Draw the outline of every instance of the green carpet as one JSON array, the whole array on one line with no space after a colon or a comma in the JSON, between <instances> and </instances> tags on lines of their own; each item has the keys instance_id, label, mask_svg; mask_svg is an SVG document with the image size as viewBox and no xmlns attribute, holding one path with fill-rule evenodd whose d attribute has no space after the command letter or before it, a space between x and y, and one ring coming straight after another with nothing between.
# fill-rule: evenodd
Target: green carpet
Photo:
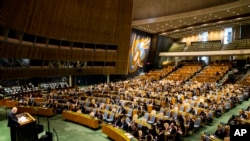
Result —
<instances>
[{"instance_id":1,"label":"green carpet","mask_svg":"<svg viewBox=\"0 0 250 141\"><path fill-rule=\"evenodd\" d=\"M61 115L56 115L56 116L49 118L50 124L50 131L54 133L53 136L53 141L57 141L54 130L53 131L54 128L58 136L59 141L80 141L84 140L93 141L108 141L110 140L106 135L101 132L101 129L95 130L90 129L87 127L70 122L61 120ZM223 114L220 118L215 118L211 126L204 126L198 131L186 137L182 137L182 141L200 141L200 133L205 131L207 132L214 133L216 129L218 124L221 122L227 122L227 121L232 114L238 114L239 112L242 108L246 108L250 103L250 99L249 101L245 101L241 104L232 109L228 112ZM9 129L7 126L6 114L6 110L2 107L0 109L0 126L1 132L0 141L10 141L10 138ZM47 118L43 117L40 117L40 124L44 125L44 127L45 131L48 131L47 122ZM46 133L44 132L40 134L39 133L39 137L45 134Z\"/></svg>"}]
</instances>

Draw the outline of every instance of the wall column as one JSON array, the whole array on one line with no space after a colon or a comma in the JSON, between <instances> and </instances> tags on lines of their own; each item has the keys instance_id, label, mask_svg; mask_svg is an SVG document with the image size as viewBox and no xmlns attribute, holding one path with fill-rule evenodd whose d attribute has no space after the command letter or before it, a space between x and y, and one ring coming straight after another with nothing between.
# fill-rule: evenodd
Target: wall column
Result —
<instances>
[{"instance_id":1,"label":"wall column","mask_svg":"<svg viewBox=\"0 0 250 141\"><path fill-rule=\"evenodd\" d=\"M72 84L72 77L73 76L69 75L69 85L71 88Z\"/></svg>"},{"instance_id":2,"label":"wall column","mask_svg":"<svg viewBox=\"0 0 250 141\"><path fill-rule=\"evenodd\" d=\"M107 74L107 83L110 83L110 76L111 75Z\"/></svg>"}]
</instances>

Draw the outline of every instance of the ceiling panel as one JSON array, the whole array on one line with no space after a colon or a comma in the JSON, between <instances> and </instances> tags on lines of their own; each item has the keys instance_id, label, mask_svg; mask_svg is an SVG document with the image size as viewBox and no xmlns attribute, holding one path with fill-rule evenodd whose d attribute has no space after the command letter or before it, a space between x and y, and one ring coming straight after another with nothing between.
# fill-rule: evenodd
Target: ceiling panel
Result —
<instances>
[{"instance_id":1,"label":"ceiling panel","mask_svg":"<svg viewBox=\"0 0 250 141\"><path fill-rule=\"evenodd\" d=\"M147 19L139 20L133 20L132 25L133 28L154 34L160 34L173 37L174 38L181 38L192 34L197 33L203 30L208 30L221 29L225 27L233 26L237 26L241 25L250 24L250 0L239 0L239 1L228 4L212 7L194 11L172 15Z\"/></svg>"}]
</instances>

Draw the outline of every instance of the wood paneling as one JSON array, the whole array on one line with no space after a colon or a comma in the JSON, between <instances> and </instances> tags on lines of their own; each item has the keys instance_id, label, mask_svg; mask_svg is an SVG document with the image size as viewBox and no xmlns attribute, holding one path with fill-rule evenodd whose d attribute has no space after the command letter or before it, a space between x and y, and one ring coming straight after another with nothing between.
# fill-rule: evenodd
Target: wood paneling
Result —
<instances>
[{"instance_id":1,"label":"wood paneling","mask_svg":"<svg viewBox=\"0 0 250 141\"><path fill-rule=\"evenodd\" d=\"M111 69L99 68L93 68L83 69L80 73L76 70L46 70L42 69L30 70L25 70L24 74L20 74L21 70L3 70L6 75L2 78L28 77L27 76L32 77L36 75L43 76L49 75L82 74L101 74L105 73L112 74L127 74L128 60L129 46L131 30L132 14L133 0L127 0L123 1L119 0L69 0L45 0L39 1L35 0L31 0L27 2L22 0L3 0L0 15L1 19L0 26L6 28L13 30L19 33L24 33L33 36L38 36L44 38L47 42L50 39L62 41L95 44L114 45L118 46L116 51L98 51L76 48L70 49L66 49L62 47L55 47L51 45L40 47L36 44L32 43L28 44L16 43L0 43L2 53L0 57L5 58L22 58L48 60L56 60L69 61L73 60L86 61L112 61L117 62L115 67ZM14 73L12 74L7 74L5 73Z\"/></svg>"}]
</instances>

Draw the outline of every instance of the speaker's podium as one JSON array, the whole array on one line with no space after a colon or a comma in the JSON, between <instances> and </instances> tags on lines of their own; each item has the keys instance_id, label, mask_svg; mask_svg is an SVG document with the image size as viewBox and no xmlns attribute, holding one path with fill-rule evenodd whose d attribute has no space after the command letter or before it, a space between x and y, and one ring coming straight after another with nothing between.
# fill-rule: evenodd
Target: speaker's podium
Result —
<instances>
[{"instance_id":1,"label":"speaker's podium","mask_svg":"<svg viewBox=\"0 0 250 141\"><path fill-rule=\"evenodd\" d=\"M36 122L35 118L32 117L29 113L25 112L26 113L23 113L16 115L18 119L18 121L20 125L20 126L17 127L16 132L16 141L38 141L38 135L36 129Z\"/></svg>"}]
</instances>

